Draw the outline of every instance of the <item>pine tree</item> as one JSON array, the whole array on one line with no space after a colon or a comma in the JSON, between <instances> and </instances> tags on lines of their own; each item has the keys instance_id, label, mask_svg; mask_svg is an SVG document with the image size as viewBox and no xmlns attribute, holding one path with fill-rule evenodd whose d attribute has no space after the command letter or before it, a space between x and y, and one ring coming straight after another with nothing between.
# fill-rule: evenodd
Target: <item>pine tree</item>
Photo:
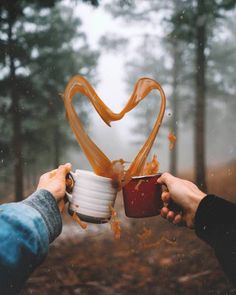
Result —
<instances>
[{"instance_id":1,"label":"pine tree","mask_svg":"<svg viewBox=\"0 0 236 295\"><path fill-rule=\"evenodd\" d=\"M188 52L186 55L186 50L182 43L171 33L173 29L173 25L166 16L174 14L176 9L177 4L174 0L167 3L154 1L147 2L131 1L121 1L120 4L112 5L107 5L107 9L116 17L119 17L128 22L137 23L142 23L154 28L159 25L158 18L162 17L163 30L166 34L166 37L162 38L153 30L143 35L139 34L140 44L133 51L132 58L127 64L127 79L129 91L137 78L146 75L155 79L161 83L167 89L171 89L167 94L167 103L169 118L161 127L167 127L178 136L178 121L180 121L181 115L179 108L181 101L184 101L187 105L191 104L189 92L190 85L189 64L183 62L181 57L189 59ZM153 125L153 120L158 108L158 101L157 97L152 95L148 99L148 104L142 104L138 110L134 112L136 124L132 131L136 131L135 136L139 135L137 143L143 142L143 138L147 137ZM177 154L178 140L175 147L170 153L170 169L172 173L177 174ZM110 47L117 43L113 39L110 37ZM118 40L124 42L124 38L119 37ZM106 45L109 44L108 37L106 37Z\"/></svg>"},{"instance_id":2,"label":"pine tree","mask_svg":"<svg viewBox=\"0 0 236 295\"><path fill-rule=\"evenodd\" d=\"M195 49L195 95L195 146L195 170L196 172L195 181L202 189L206 191L206 175L205 168L206 164L205 157L205 139L206 135L205 132L206 92L206 72L207 68L206 49L209 45L209 36L211 36L213 27L217 19L223 16L223 11L232 9L235 5L235 0L229 0L214 1L210 0L206 1L204 0L182 1L180 0L178 4L178 10L172 17L172 21L174 25L173 33L181 40L193 45Z\"/></svg>"},{"instance_id":3,"label":"pine tree","mask_svg":"<svg viewBox=\"0 0 236 295\"><path fill-rule=\"evenodd\" d=\"M58 1L49 0L45 1L34 0L30 2L20 1L0 1L0 28L1 32L0 41L0 64L3 74L0 81L0 111L3 116L0 125L6 135L1 143L4 155L10 158L14 167L15 189L16 200L20 201L23 197L23 174L24 158L31 159L37 157L37 149L46 148L46 137L50 132L55 132L54 137L58 136L63 128L58 123L62 109L62 104L58 97L58 91L62 90L69 76L82 70L88 73L95 64L96 54L91 53L86 43L85 36L76 34L79 23L70 16L65 19L61 16L59 10L52 10ZM81 44L79 48L78 56L76 56L76 50L72 44L75 37L79 37ZM44 123L44 119L50 113L50 120ZM27 140L31 141L32 147L25 144ZM96 5L98 1L89 1ZM89 66L84 66L87 62ZM55 150L55 154L60 152Z\"/></svg>"}]
</instances>

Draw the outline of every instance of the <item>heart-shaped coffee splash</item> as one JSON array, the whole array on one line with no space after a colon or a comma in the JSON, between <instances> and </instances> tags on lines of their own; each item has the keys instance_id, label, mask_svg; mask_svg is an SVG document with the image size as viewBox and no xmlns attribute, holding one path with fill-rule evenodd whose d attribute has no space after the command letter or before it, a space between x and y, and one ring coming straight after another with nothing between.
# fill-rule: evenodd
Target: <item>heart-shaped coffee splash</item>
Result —
<instances>
[{"instance_id":1,"label":"heart-shaped coffee splash","mask_svg":"<svg viewBox=\"0 0 236 295\"><path fill-rule=\"evenodd\" d=\"M99 97L88 81L82 76L77 75L72 77L67 86L63 97L67 118L72 129L81 148L91 165L95 174L113 179L118 182L123 186L128 183L132 176L137 176L141 175L147 158L155 139L163 119L166 105L166 101L165 94L160 84L154 80L149 78L141 78L136 83L132 95L123 109L120 113L114 113ZM130 165L126 172L123 167L124 161L120 160L111 161L99 148L91 139L85 131L72 103L72 99L76 93L80 93L88 98L104 122L109 126L111 122L120 120L129 112L134 108L154 89L158 90L160 92L161 100L161 106L153 128L149 136L139 152Z\"/></svg>"}]
</instances>

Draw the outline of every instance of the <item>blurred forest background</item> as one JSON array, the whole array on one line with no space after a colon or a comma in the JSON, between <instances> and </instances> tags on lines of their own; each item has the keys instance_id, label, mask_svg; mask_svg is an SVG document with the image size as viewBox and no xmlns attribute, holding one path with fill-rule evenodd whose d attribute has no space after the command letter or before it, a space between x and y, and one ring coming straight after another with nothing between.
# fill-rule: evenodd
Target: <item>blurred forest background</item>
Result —
<instances>
[{"instance_id":1,"label":"blurred forest background","mask_svg":"<svg viewBox=\"0 0 236 295\"><path fill-rule=\"evenodd\" d=\"M168 170L175 174L195 181L203 190L213 192L235 201L236 153L236 17L235 0L170 0L166 1L122 0L48 0L42 1L0 0L0 195L0 202L19 201L33 191L41 174L56 167L62 162L72 162L75 168L88 168L66 120L61 96L70 77L76 74L84 75L98 91L99 96L109 96L107 103L115 110L126 103L136 80L147 75L161 83L167 95L167 110L162 128L152 152L158 154L162 171ZM61 239L52 249L61 247L60 254L53 254L25 289L24 294L75 294L91 294L95 291L99 294L129 294L143 288L144 294L223 294L235 292L220 270L208 248L195 239L194 235L152 220L130 221L123 216L122 202L120 197L117 203L122 219L129 229L123 233L127 243L123 240L117 245L110 236L109 230L104 230L104 237L96 238L100 227L92 226L87 238L77 229L72 230L70 222L65 216L65 230ZM97 143L115 159L121 157L130 160L150 131L159 108L159 101L153 92L128 119L109 132L101 127L88 102L81 97L74 100L78 114ZM166 233L170 240L186 241L172 251L172 245L160 246L158 254L152 249L148 258L147 252L134 247L139 232L147 227L151 228L155 237L161 237L161 233ZM77 243L81 239L81 249L87 249L88 253L96 253L101 259L94 264L99 268L115 259L111 274L107 269L106 278L97 277L96 269L81 257L77 255ZM171 130L177 137L175 149L169 152L167 136ZM58 260L65 259L65 255L71 256L63 269L56 265ZM127 269L136 263L138 267L132 276ZM123 280L115 289L111 287L115 280ZM120 263L123 259L127 260L123 270ZM167 292L164 287L169 282L171 289ZM130 253L130 263L125 257L125 253ZM64 271L67 281L58 274ZM56 267L54 272L48 272L52 265ZM71 249L67 244L64 239L70 239ZM43 281L46 289L39 291ZM156 281L157 277L162 283L161 287ZM80 269L81 259L85 265ZM73 234L68 238L68 231ZM47 282L47 275L51 282Z\"/></svg>"}]
</instances>

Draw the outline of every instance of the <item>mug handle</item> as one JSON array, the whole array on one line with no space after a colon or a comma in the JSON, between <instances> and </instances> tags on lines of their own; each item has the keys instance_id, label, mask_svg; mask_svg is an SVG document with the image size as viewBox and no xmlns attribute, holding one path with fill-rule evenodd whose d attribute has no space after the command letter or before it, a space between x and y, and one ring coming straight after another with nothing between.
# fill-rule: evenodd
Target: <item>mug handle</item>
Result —
<instances>
[{"instance_id":1,"label":"mug handle","mask_svg":"<svg viewBox=\"0 0 236 295\"><path fill-rule=\"evenodd\" d=\"M73 172L69 172L66 176L66 191L65 193L67 197L69 202L71 203L72 201L72 194L71 194L73 190L75 183L74 176L73 178L74 173Z\"/></svg>"},{"instance_id":2,"label":"mug handle","mask_svg":"<svg viewBox=\"0 0 236 295\"><path fill-rule=\"evenodd\" d=\"M70 204L71 202L72 204L72 195L66 191L65 194Z\"/></svg>"}]
</instances>

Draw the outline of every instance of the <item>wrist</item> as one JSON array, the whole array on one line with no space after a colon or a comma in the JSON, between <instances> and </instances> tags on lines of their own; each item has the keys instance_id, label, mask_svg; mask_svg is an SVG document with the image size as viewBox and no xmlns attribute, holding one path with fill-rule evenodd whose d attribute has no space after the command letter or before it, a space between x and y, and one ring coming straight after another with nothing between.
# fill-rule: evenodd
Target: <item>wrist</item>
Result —
<instances>
[{"instance_id":1,"label":"wrist","mask_svg":"<svg viewBox=\"0 0 236 295\"><path fill-rule=\"evenodd\" d=\"M200 203L202 200L206 195L206 194L199 190L198 192L194 192L189 199L190 201L190 209L189 207L190 211L189 211L192 221L191 219L192 227L194 227L195 220L195 216Z\"/></svg>"},{"instance_id":2,"label":"wrist","mask_svg":"<svg viewBox=\"0 0 236 295\"><path fill-rule=\"evenodd\" d=\"M56 201L57 202L59 202L62 197L63 199L64 194L61 191L61 190L56 189L52 187L44 185L45 186L39 186L38 185L37 190L42 190L40 189L48 191Z\"/></svg>"},{"instance_id":3,"label":"wrist","mask_svg":"<svg viewBox=\"0 0 236 295\"><path fill-rule=\"evenodd\" d=\"M201 201L206 195L206 194L200 191L198 192L196 192L191 195L190 200L191 211L194 213L196 213L198 207Z\"/></svg>"},{"instance_id":4,"label":"wrist","mask_svg":"<svg viewBox=\"0 0 236 295\"><path fill-rule=\"evenodd\" d=\"M50 243L61 233L62 227L62 222L60 212L57 204L55 199L52 195L49 190L45 189L40 189L36 191L33 194L23 201L23 203L34 208L35 209L40 213L45 223L48 230L49 237L49 241Z\"/></svg>"}]
</instances>

